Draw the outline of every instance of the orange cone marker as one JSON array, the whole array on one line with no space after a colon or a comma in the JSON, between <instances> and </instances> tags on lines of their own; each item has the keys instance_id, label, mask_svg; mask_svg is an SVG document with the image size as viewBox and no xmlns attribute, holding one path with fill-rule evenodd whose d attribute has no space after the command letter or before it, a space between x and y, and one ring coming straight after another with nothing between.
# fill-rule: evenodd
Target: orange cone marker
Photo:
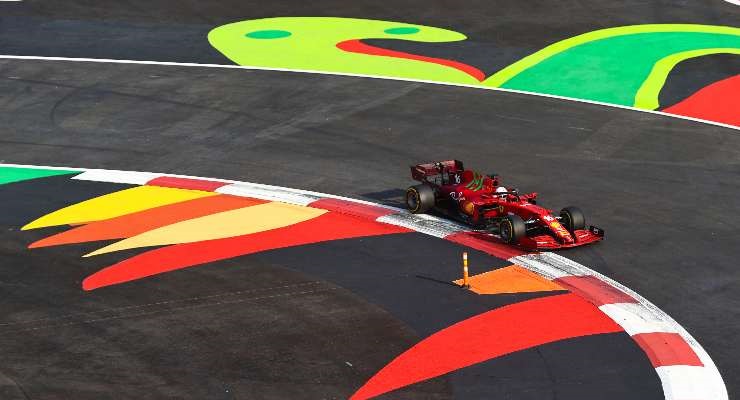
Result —
<instances>
[{"instance_id":1,"label":"orange cone marker","mask_svg":"<svg viewBox=\"0 0 740 400\"><path fill-rule=\"evenodd\" d=\"M468 281L469 277L468 262L468 254L467 252L463 252L463 282L461 287L466 288L470 288L469 282Z\"/></svg>"}]
</instances>

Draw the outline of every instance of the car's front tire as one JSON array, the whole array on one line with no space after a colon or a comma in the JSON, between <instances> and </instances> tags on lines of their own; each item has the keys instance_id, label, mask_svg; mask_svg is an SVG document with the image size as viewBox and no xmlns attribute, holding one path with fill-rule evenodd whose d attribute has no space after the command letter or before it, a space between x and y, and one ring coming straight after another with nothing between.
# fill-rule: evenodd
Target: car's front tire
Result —
<instances>
[{"instance_id":1,"label":"car's front tire","mask_svg":"<svg viewBox=\"0 0 740 400\"><path fill-rule=\"evenodd\" d=\"M435 194L433 188L426 184L420 184L408 188L406 192L406 205L409 211L415 214L427 212L435 206Z\"/></svg>"},{"instance_id":2,"label":"car's front tire","mask_svg":"<svg viewBox=\"0 0 740 400\"><path fill-rule=\"evenodd\" d=\"M499 223L499 233L503 241L508 244L517 244L522 238L526 236L526 225L522 218L516 215L508 215Z\"/></svg>"},{"instance_id":3,"label":"car's front tire","mask_svg":"<svg viewBox=\"0 0 740 400\"><path fill-rule=\"evenodd\" d=\"M582 211L577 207L564 207L560 212L561 219L561 223L568 231L573 232L577 230L585 229L585 217Z\"/></svg>"}]
</instances>

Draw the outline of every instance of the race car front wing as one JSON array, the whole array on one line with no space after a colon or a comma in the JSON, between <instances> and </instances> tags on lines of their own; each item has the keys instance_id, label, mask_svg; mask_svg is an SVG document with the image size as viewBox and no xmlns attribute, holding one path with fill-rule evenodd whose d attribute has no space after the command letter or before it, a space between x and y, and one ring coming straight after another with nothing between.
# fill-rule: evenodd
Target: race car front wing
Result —
<instances>
[{"instance_id":1,"label":"race car front wing","mask_svg":"<svg viewBox=\"0 0 740 400\"><path fill-rule=\"evenodd\" d=\"M577 230L573 232L574 239L575 239L574 243L564 244L559 241L554 237L548 234L544 234L522 238L519 245L524 248L530 250L544 250L576 247L592 243L603 240L604 236L604 230L594 226L589 226L588 229Z\"/></svg>"}]
</instances>

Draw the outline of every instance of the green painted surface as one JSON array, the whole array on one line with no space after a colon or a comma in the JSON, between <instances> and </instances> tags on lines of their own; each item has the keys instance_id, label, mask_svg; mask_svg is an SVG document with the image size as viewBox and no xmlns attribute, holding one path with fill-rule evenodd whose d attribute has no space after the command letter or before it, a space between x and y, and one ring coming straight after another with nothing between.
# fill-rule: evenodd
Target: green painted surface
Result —
<instances>
[{"instance_id":1,"label":"green painted surface","mask_svg":"<svg viewBox=\"0 0 740 400\"><path fill-rule=\"evenodd\" d=\"M247 38L258 39L274 39L283 38L291 36L291 32L280 30L262 30L258 31L250 32L245 35Z\"/></svg>"},{"instance_id":2,"label":"green painted surface","mask_svg":"<svg viewBox=\"0 0 740 400\"><path fill-rule=\"evenodd\" d=\"M584 35L579 40L569 39L549 47L510 66L485 81L483 85L597 101L628 106L634 105L637 92L649 76L655 64L673 54L690 51L715 48L740 48L740 29L735 28L694 25L651 25L647 26L616 28L608 29L609 36L600 31Z\"/></svg>"},{"instance_id":3,"label":"green painted surface","mask_svg":"<svg viewBox=\"0 0 740 400\"><path fill-rule=\"evenodd\" d=\"M0 185L15 182L53 176L79 173L79 171L69 170L54 170L30 168L16 167L0 166Z\"/></svg>"},{"instance_id":4,"label":"green painted surface","mask_svg":"<svg viewBox=\"0 0 740 400\"><path fill-rule=\"evenodd\" d=\"M508 66L492 75L486 82L488 86L500 86L514 76L554 55L568 50L582 44L623 35L642 33L677 32L692 32L713 33L738 35L738 28L722 26L687 24L643 24L608 28L589 32L556 42Z\"/></svg>"},{"instance_id":5,"label":"green painted surface","mask_svg":"<svg viewBox=\"0 0 740 400\"><path fill-rule=\"evenodd\" d=\"M385 29L384 32L389 34L400 35L419 33L420 29L415 27L396 27L398 28L393 28Z\"/></svg>"},{"instance_id":6,"label":"green painted surface","mask_svg":"<svg viewBox=\"0 0 740 400\"><path fill-rule=\"evenodd\" d=\"M213 46L238 65L279 69L352 74L504 88L651 109L658 107L657 97L673 64L670 57L677 54L711 54L713 49L723 49L723 53L740 49L740 28L690 24L653 24L616 27L590 32L557 42L502 69L481 83L471 76L455 68L418 60L352 53L338 49L337 43L359 39L390 39L426 42L453 42L467 39L462 33L433 27L375 20L325 17L281 17L238 22L214 28L207 37Z\"/></svg>"},{"instance_id":7,"label":"green painted surface","mask_svg":"<svg viewBox=\"0 0 740 400\"><path fill-rule=\"evenodd\" d=\"M375 20L327 17L279 17L238 22L214 28L207 37L212 46L238 65L297 70L331 72L469 84L479 83L474 77L454 68L422 61L351 53L339 49L335 46L341 42L357 39L392 39L425 42L449 42L465 40L466 36L457 32L433 27ZM275 40L263 40L244 37L250 32L276 30L291 32L290 36Z\"/></svg>"}]
</instances>

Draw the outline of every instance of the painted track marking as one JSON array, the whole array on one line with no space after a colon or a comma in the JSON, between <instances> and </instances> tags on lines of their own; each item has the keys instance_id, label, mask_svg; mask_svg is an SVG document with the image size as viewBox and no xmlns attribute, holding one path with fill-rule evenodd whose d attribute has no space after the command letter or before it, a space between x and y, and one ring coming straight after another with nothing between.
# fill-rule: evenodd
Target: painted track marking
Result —
<instances>
[{"instance_id":1,"label":"painted track marking","mask_svg":"<svg viewBox=\"0 0 740 400\"><path fill-rule=\"evenodd\" d=\"M666 400L727 400L728 396L723 379L712 359L699 343L677 322L656 306L629 288L585 266L554 253L526 253L513 251L511 247L478 239L464 244L493 255L510 253L507 260L558 283L566 282L578 289L577 294L598 307L602 312L626 331L644 351L654 365L661 382ZM184 178L187 185L199 182L223 182L227 184L215 190L219 192L229 191L228 187L237 187L229 194L251 197L255 194L268 200L312 207L315 202L320 209L323 199L341 200L333 203L333 208L340 208L342 202L351 203L353 209L351 215L357 216L357 207L368 206L372 209L365 214L368 220L402 227L433 236L460 243L459 236L468 234L462 225L429 215L417 218L404 210L360 200L297 189L293 189L253 183L201 178L192 176L110 170L69 168L56 168L81 172L70 179L145 185L149 181L165 179L170 183L178 180L171 178ZM0 164L5 167L52 169L56 167L27 166L14 164ZM390 214L378 213L378 209L391 210ZM668 360L667 365L661 365Z\"/></svg>"}]
</instances>

